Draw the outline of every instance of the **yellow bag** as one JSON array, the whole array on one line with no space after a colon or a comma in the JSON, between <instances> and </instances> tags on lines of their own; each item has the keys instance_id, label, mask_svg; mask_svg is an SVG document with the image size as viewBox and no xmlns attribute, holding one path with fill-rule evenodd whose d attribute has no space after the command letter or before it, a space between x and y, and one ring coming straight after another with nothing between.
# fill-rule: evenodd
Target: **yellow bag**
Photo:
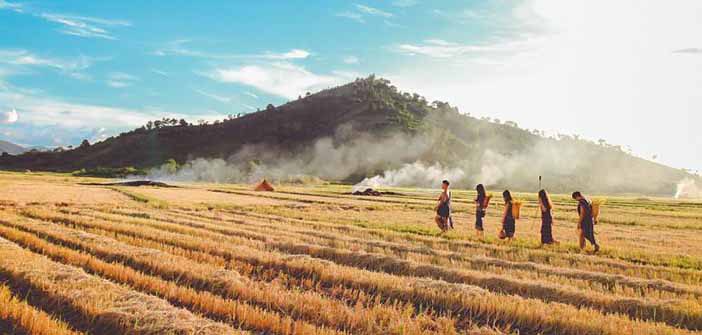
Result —
<instances>
[{"instance_id":1,"label":"yellow bag","mask_svg":"<svg viewBox=\"0 0 702 335\"><path fill-rule=\"evenodd\" d=\"M515 220L518 219L520 219L520 212L522 204L522 202L517 200L513 200L512 203L512 214Z\"/></svg>"},{"instance_id":2,"label":"yellow bag","mask_svg":"<svg viewBox=\"0 0 702 335\"><path fill-rule=\"evenodd\" d=\"M491 199L493 195L491 194L489 194L485 197L483 206L486 210L489 206L489 204Z\"/></svg>"},{"instance_id":3,"label":"yellow bag","mask_svg":"<svg viewBox=\"0 0 702 335\"><path fill-rule=\"evenodd\" d=\"M595 223L597 222L600 214L602 205L606 204L606 199L596 199L592 201L592 215Z\"/></svg>"}]
</instances>

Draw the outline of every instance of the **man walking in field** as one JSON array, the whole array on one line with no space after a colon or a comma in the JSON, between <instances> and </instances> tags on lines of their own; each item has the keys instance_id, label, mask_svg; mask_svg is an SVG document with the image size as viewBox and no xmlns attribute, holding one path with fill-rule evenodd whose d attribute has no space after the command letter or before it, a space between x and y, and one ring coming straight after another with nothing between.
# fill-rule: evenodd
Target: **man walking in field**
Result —
<instances>
[{"instance_id":1,"label":"man walking in field","mask_svg":"<svg viewBox=\"0 0 702 335\"><path fill-rule=\"evenodd\" d=\"M578 206L577 208L579 216L578 223L579 242L581 250L585 248L586 239L594 246L594 251L598 252L600 248L595 239L594 232L594 220L591 201L586 198L578 191L577 191L572 194L572 198L578 202Z\"/></svg>"}]
</instances>

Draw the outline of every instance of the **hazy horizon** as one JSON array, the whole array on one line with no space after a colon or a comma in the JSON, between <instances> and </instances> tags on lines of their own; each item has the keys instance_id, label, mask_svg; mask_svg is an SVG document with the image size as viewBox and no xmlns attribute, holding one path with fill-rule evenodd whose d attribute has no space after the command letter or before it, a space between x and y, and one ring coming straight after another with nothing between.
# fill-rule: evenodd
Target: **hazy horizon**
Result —
<instances>
[{"instance_id":1,"label":"hazy horizon","mask_svg":"<svg viewBox=\"0 0 702 335\"><path fill-rule=\"evenodd\" d=\"M257 4L225 2L169 4L168 10L140 2L90 3L75 1L0 1L0 105L0 139L26 145L63 146L79 144L84 137L94 142L162 117L182 117L191 121L223 119L229 114L248 113L266 105L283 103L307 92L341 84L372 73L390 79L399 89L455 104L463 113L519 123L520 127L574 135L632 148L633 154L678 168L702 170L702 157L693 149L702 147L701 117L702 101L702 43L696 33L702 30L702 3L693 1L666 3L647 1L432 1L412 0L345 2L266 3Z\"/></svg>"}]
</instances>

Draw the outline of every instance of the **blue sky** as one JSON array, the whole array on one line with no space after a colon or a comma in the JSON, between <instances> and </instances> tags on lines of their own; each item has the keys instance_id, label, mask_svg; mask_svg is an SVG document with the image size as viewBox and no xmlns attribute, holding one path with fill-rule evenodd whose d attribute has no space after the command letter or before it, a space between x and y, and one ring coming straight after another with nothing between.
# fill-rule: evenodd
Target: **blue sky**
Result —
<instances>
[{"instance_id":1,"label":"blue sky","mask_svg":"<svg viewBox=\"0 0 702 335\"><path fill-rule=\"evenodd\" d=\"M418 0L354 1L175 1L167 2L8 1L0 0L0 138L27 145L56 146L75 145L85 138L95 141L161 117L182 117L191 121L221 119L229 114L248 113L269 103L280 104L308 91L315 91L374 73L391 79L399 88L455 104L465 113L515 121L524 127L579 135L632 147L633 153L678 167L702 169L702 156L684 148L702 147L701 121L702 42L693 32L702 30L698 14L702 8L697 1L680 1L668 7L653 1L564 1L542 0L435 1Z\"/></svg>"}]
</instances>

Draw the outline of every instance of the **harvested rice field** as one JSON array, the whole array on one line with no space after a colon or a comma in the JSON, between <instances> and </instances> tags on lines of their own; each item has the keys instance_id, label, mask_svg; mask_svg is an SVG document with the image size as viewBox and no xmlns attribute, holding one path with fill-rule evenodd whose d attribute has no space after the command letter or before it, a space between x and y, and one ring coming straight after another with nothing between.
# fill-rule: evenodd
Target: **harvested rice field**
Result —
<instances>
[{"instance_id":1,"label":"harvested rice field","mask_svg":"<svg viewBox=\"0 0 702 335\"><path fill-rule=\"evenodd\" d=\"M607 199L595 232L602 248L598 254L578 248L575 204L568 196L554 195L554 237L561 243L541 247L535 194L516 194L525 203L516 226L516 239L510 243L497 239L502 205L494 201L487 212L484 237L475 236L472 192L453 189L454 230L442 234L433 221L437 190L391 189L393 193L376 197L350 195L350 185L275 185L275 192L253 192L251 185L177 184L177 188L94 185L105 180L36 173L0 173L0 334L690 334L702 332L702 203L682 200L597 195Z\"/></svg>"}]
</instances>

